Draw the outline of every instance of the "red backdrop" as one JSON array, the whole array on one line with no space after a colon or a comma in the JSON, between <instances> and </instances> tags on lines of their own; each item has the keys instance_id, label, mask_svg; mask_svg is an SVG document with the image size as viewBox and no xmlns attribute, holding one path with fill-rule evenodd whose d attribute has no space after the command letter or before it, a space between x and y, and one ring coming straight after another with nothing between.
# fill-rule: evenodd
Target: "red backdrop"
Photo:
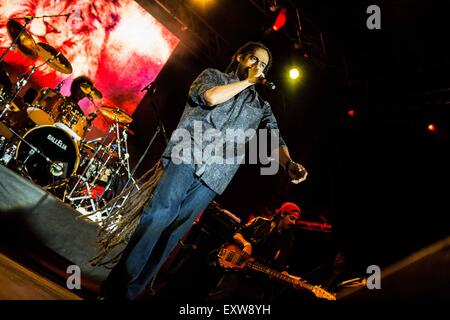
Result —
<instances>
[{"instance_id":1,"label":"red backdrop","mask_svg":"<svg viewBox=\"0 0 450 320\"><path fill-rule=\"evenodd\" d=\"M106 105L118 107L131 115L146 92L140 92L144 86L155 79L177 45L179 40L138 4L132 0L98 0L94 1L76 0L0 0L0 54L12 42L5 27L8 19L14 17L51 15L71 13L69 18L64 17L37 19L33 19L27 29L33 37L36 43L45 42L61 52L70 62L73 68L72 75L63 74L45 65L34 74L30 81L31 86L38 90L44 87L55 88L62 80L66 80L60 92L68 96L72 79L80 75L85 75L92 79L95 85L103 93L103 99L95 101L98 106ZM15 50L7 54L5 61L14 71L16 75L27 71L29 67L44 62L39 58L32 60ZM94 128L89 135L92 137L104 133L107 126L99 116L94 123ZM95 108L87 98L80 103L85 115L94 112ZM10 74L12 82L16 81L15 75ZM25 20L17 20L23 24Z\"/></svg>"}]
</instances>

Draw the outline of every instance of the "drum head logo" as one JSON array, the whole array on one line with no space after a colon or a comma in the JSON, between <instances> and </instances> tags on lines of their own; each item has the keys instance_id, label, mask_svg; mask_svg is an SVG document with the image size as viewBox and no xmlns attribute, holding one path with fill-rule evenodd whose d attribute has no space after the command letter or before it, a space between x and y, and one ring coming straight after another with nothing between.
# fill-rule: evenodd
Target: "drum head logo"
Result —
<instances>
[{"instance_id":1,"label":"drum head logo","mask_svg":"<svg viewBox=\"0 0 450 320\"><path fill-rule=\"evenodd\" d=\"M62 142L64 141L61 141L61 140L54 137L50 134L47 137L48 141L49 140L59 147L64 150L67 150L67 145Z\"/></svg>"}]
</instances>

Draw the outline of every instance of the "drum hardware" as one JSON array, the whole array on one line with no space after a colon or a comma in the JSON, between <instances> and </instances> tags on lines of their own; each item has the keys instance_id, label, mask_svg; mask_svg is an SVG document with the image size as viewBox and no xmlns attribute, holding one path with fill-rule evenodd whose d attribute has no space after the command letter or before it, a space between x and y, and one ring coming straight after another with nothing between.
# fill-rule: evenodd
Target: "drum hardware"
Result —
<instances>
[{"instance_id":1,"label":"drum hardware","mask_svg":"<svg viewBox=\"0 0 450 320\"><path fill-rule=\"evenodd\" d=\"M131 172L128 176L128 179L124 186L121 190L126 190L128 186L132 182L135 187L130 189L126 194L115 200L112 204L105 208L106 212L106 216L110 215L114 209L120 208L127 200L131 194L133 190L135 188L140 189L133 177L135 173L140 166L146 156L152 145L159 133L163 135L164 140L168 143L168 141L164 126L159 117L157 110L153 104L153 98L151 104L154 110L156 116L158 120L158 125L155 132L149 142L145 150L141 156L137 163ZM146 87L142 90L147 90L149 94L153 95L156 91L156 84L153 82ZM113 113L111 107L105 110L105 114L109 114ZM124 132L125 134L129 132L126 126ZM124 117L125 122L129 119ZM128 164L128 173L129 171L129 162ZM117 218L120 219L120 216Z\"/></svg>"},{"instance_id":2,"label":"drum hardware","mask_svg":"<svg viewBox=\"0 0 450 320\"><path fill-rule=\"evenodd\" d=\"M45 61L44 63L38 66L39 67L34 66L32 67L30 72L25 77L18 81L15 92L14 94L10 96L3 108L2 112L0 114L0 119L2 119L4 115L5 115L7 111L11 110L12 103L14 100L18 95L21 90L25 85L37 69L42 66L45 65Z\"/></svg>"},{"instance_id":3,"label":"drum hardware","mask_svg":"<svg viewBox=\"0 0 450 320\"><path fill-rule=\"evenodd\" d=\"M3 152L2 156L0 159L0 163L6 166L9 166L10 162L14 159L14 157L16 150L17 146L15 144L11 144L10 147L3 147L5 148Z\"/></svg>"},{"instance_id":4,"label":"drum hardware","mask_svg":"<svg viewBox=\"0 0 450 320\"><path fill-rule=\"evenodd\" d=\"M36 47L36 43L31 35L26 29L29 24L35 19L41 19L51 17L64 17L68 18L70 15L70 13L66 14L49 15L35 16L28 16L22 17L10 18L7 23L7 30L12 42L6 49L0 58L0 64L4 60L9 51L13 50L18 48L20 52L29 58L34 59L37 57ZM25 20L24 24L17 22L17 20Z\"/></svg>"},{"instance_id":5,"label":"drum hardware","mask_svg":"<svg viewBox=\"0 0 450 320\"><path fill-rule=\"evenodd\" d=\"M86 142L82 142L82 147L94 152L74 187L71 186L71 191L67 193L67 198L76 209L86 215L89 219L94 220L107 217L108 211L104 209L107 202L109 193L114 190L115 185L120 184L120 178L126 176L129 181L135 182L131 175L129 163L129 157L127 141L127 125L132 122L132 118L120 109L107 106L97 107L91 95L89 98L97 109L97 113L101 115L109 125L108 137L114 131L114 137L108 144L105 139L97 138ZM79 182L81 178L85 179L84 185ZM89 146L93 143L97 143L96 148ZM89 204L85 206L87 199ZM101 215L97 214L102 210Z\"/></svg>"},{"instance_id":6,"label":"drum hardware","mask_svg":"<svg viewBox=\"0 0 450 320\"><path fill-rule=\"evenodd\" d=\"M60 111L61 106L65 103L64 97L59 93L53 89L49 88L42 88L37 95L33 101L30 107L27 108L27 112L28 116L34 124L39 125L53 125L56 117L60 114L61 110Z\"/></svg>"},{"instance_id":7,"label":"drum hardware","mask_svg":"<svg viewBox=\"0 0 450 320\"><path fill-rule=\"evenodd\" d=\"M64 74L71 74L73 70L71 65L67 58L63 55L57 50L48 44L41 42L39 42L36 47L37 53L46 63L47 65L55 70L60 72Z\"/></svg>"},{"instance_id":8,"label":"drum hardware","mask_svg":"<svg viewBox=\"0 0 450 320\"><path fill-rule=\"evenodd\" d=\"M106 204L106 202L104 198L107 191L109 191L114 181L115 175L111 168L116 164L116 157L113 152L110 151L112 143L110 143L106 146L101 146L96 150L103 151L101 155L98 152L96 157L93 156L87 166L87 170L84 174L83 178L89 180L89 189L86 183L84 185L82 190L78 187L78 193L85 192L87 196L83 197L72 197L68 200L75 201L80 201L75 204L76 208L83 207L84 211L95 212ZM90 209L88 206L82 207L87 199L91 204ZM120 172L120 165L114 172ZM92 204L96 202L96 205Z\"/></svg>"},{"instance_id":9,"label":"drum hardware","mask_svg":"<svg viewBox=\"0 0 450 320\"><path fill-rule=\"evenodd\" d=\"M6 71L1 68L0 69L0 103L4 102L3 99L6 101L7 100L3 98L7 95L7 93L11 92L12 88L12 83L10 79L9 75Z\"/></svg>"},{"instance_id":10,"label":"drum hardware","mask_svg":"<svg viewBox=\"0 0 450 320\"><path fill-rule=\"evenodd\" d=\"M35 48L36 48L36 44L33 38L26 28L31 22L33 18L32 17L22 18L25 19L25 24L22 25L15 20L20 18L13 19L9 19L7 23L7 30L9 35L13 40L11 44L4 52L0 58L0 64L4 60L9 51L18 48L20 52L31 59L36 59L37 55Z\"/></svg>"},{"instance_id":11,"label":"drum hardware","mask_svg":"<svg viewBox=\"0 0 450 320\"><path fill-rule=\"evenodd\" d=\"M9 142L8 141L5 136L0 136L0 155L1 155L0 159L0 163L6 166L8 166L10 162L14 157L15 152L16 148L16 145Z\"/></svg>"},{"instance_id":12,"label":"drum hardware","mask_svg":"<svg viewBox=\"0 0 450 320\"><path fill-rule=\"evenodd\" d=\"M64 79L60 82L59 83L55 88L55 91L59 93L60 93L62 87L67 79L66 77L65 79Z\"/></svg>"},{"instance_id":13,"label":"drum hardware","mask_svg":"<svg viewBox=\"0 0 450 320\"><path fill-rule=\"evenodd\" d=\"M63 73L72 73L72 68L69 61L59 52L48 44L42 43L36 44L31 34L26 29L33 19L49 17L68 17L70 14L58 15L28 16L9 19L7 23L7 30L12 41L9 47L5 50L0 58L0 64L4 60L7 54L14 48L18 48L21 53L30 58L33 59L40 57L46 62L38 66L33 66L27 76L23 76L16 84L16 92L9 98L0 114L0 120L4 116L7 111L10 110L11 102L16 98L20 91L25 85L36 70L43 65L48 64L52 68ZM22 24L15 20L24 19L26 23Z\"/></svg>"},{"instance_id":14,"label":"drum hardware","mask_svg":"<svg viewBox=\"0 0 450 320\"><path fill-rule=\"evenodd\" d=\"M120 109L116 107L106 106L102 106L99 110L102 115L107 118L115 122L122 124L129 124L133 121L132 117L125 112Z\"/></svg>"},{"instance_id":15,"label":"drum hardware","mask_svg":"<svg viewBox=\"0 0 450 320\"><path fill-rule=\"evenodd\" d=\"M84 82L80 84L80 88L82 92L92 100L93 99L101 99L103 96L101 92L94 86L86 82Z\"/></svg>"},{"instance_id":16,"label":"drum hardware","mask_svg":"<svg viewBox=\"0 0 450 320\"><path fill-rule=\"evenodd\" d=\"M4 118L0 120L0 136L3 136L9 140L13 139L14 135L10 129L11 128L15 129L19 134L23 134L27 130L33 126L29 119L25 108L20 100L20 97L17 97L15 101L11 104L20 110L16 111L7 111Z\"/></svg>"},{"instance_id":17,"label":"drum hardware","mask_svg":"<svg viewBox=\"0 0 450 320\"><path fill-rule=\"evenodd\" d=\"M12 129L10 128L11 131L20 141L18 145L12 143L11 150L16 152L16 160L20 159L18 156L20 144L22 143L26 144L29 149L26 155L25 160L20 162L18 166L19 173L26 173L26 175L33 179L32 175L28 171L27 165L31 157L36 154L40 156L41 158L45 160L48 165L50 173L54 176L61 176L64 172L64 164L60 161L53 161L48 157L38 148L34 145L25 139L28 133L23 137L22 137ZM29 131L33 131L38 128L33 129Z\"/></svg>"},{"instance_id":18,"label":"drum hardware","mask_svg":"<svg viewBox=\"0 0 450 320\"><path fill-rule=\"evenodd\" d=\"M69 194L65 195L65 199L67 199L72 202L73 201L75 201L72 197L78 186L85 177L88 172L89 168L91 167L95 160L98 154L102 148L98 148L94 153L80 176L75 184L68 193ZM100 146L104 146L104 145L106 141L114 130L114 128L110 126L108 133L103 138Z\"/></svg>"},{"instance_id":19,"label":"drum hardware","mask_svg":"<svg viewBox=\"0 0 450 320\"><path fill-rule=\"evenodd\" d=\"M55 180L60 180L72 175L77 169L79 162L79 156L78 147L67 133L60 129L52 126L39 126L28 131L22 137L11 129L20 140L17 146L16 153L16 162L19 173L24 174L36 183L44 187L55 183ZM36 153L40 157L35 157Z\"/></svg>"},{"instance_id":20,"label":"drum hardware","mask_svg":"<svg viewBox=\"0 0 450 320\"><path fill-rule=\"evenodd\" d=\"M11 104L25 85L27 84L29 80L36 70L43 66L47 64L57 70L66 72L68 67L67 64L68 62L71 70L70 64L58 51L55 55L55 51L47 52L46 50L50 50L51 46L46 45L43 43L39 43L37 47L42 49L38 49L39 55L45 58L44 62L37 66L32 66L30 72L22 76L16 84L16 88L15 93L11 96L9 98L0 114L0 119L4 116L7 111L10 110Z\"/></svg>"}]
</instances>

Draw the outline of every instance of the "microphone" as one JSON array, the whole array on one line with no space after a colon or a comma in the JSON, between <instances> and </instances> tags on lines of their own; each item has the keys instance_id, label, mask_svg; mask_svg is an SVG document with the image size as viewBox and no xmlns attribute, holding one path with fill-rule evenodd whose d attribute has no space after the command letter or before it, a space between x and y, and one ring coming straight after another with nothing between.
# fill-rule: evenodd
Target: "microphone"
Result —
<instances>
[{"instance_id":1,"label":"microphone","mask_svg":"<svg viewBox=\"0 0 450 320\"><path fill-rule=\"evenodd\" d=\"M60 92L61 89L66 80L67 79L63 79L57 86L55 89L57 92Z\"/></svg>"},{"instance_id":2,"label":"microphone","mask_svg":"<svg viewBox=\"0 0 450 320\"><path fill-rule=\"evenodd\" d=\"M150 83L144 87L141 91L142 92L146 90L150 91L151 94L155 93L157 88L156 83L155 81L154 81Z\"/></svg>"},{"instance_id":3,"label":"microphone","mask_svg":"<svg viewBox=\"0 0 450 320\"><path fill-rule=\"evenodd\" d=\"M260 78L259 76L259 83L263 85L269 89L271 90L275 90L276 89L276 85L272 82L271 82L265 78L261 76Z\"/></svg>"}]
</instances>

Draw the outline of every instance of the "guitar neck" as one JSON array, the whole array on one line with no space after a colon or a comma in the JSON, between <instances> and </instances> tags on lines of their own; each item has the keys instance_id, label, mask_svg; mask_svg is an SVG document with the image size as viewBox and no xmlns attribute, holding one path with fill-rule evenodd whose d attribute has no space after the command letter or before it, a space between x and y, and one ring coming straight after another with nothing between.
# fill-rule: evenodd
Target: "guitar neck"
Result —
<instances>
[{"instance_id":1,"label":"guitar neck","mask_svg":"<svg viewBox=\"0 0 450 320\"><path fill-rule=\"evenodd\" d=\"M290 276L272 269L260 264L255 262L247 263L247 267L255 271L261 272L270 276L277 279L290 283L290 284L299 285L305 288L306 289L312 290L313 286L305 282L300 281Z\"/></svg>"}]
</instances>

